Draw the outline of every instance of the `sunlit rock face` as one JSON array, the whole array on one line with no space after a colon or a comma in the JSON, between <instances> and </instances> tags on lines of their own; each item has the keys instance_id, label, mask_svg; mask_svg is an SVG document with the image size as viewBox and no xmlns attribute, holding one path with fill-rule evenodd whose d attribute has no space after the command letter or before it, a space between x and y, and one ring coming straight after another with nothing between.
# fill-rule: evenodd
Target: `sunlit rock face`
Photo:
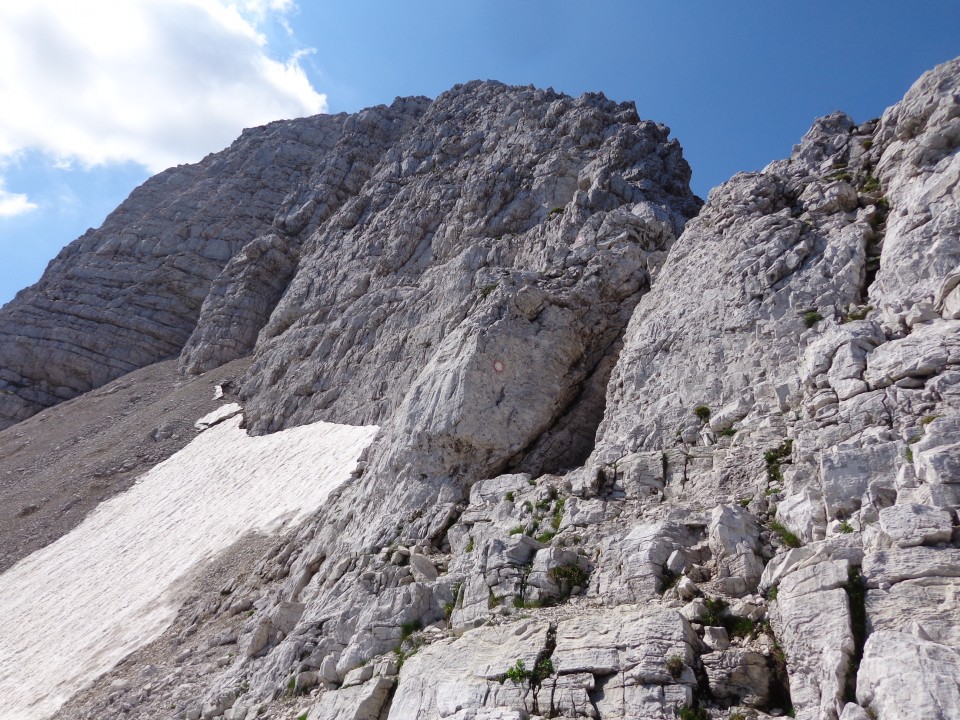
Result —
<instances>
[{"instance_id":1,"label":"sunlit rock face","mask_svg":"<svg viewBox=\"0 0 960 720\"><path fill-rule=\"evenodd\" d=\"M194 329L203 303L220 274L240 252L261 257L274 276L261 290L270 308L283 288L285 268L295 261L298 244L362 186L380 157L424 110L425 99L408 99L353 115L326 115L275 123L245 131L230 147L199 162L168 169L139 186L97 229L91 229L59 252L37 284L22 291L0 310L0 429L52 405L81 394L133 370L178 355ZM279 249L269 250L258 237L278 235ZM258 330L234 326L233 332L241 338ZM251 308L248 325L256 325L258 314Z\"/></svg>"},{"instance_id":2,"label":"sunlit rock face","mask_svg":"<svg viewBox=\"0 0 960 720\"><path fill-rule=\"evenodd\" d=\"M221 405L238 401L253 440L278 438L318 420L381 426L354 476L257 561L233 570L224 595L202 591L153 643L67 701L58 717L97 719L122 710L142 717L239 720L259 717L516 719L533 715L576 718L779 717L885 720L955 714L955 692L960 486L960 308L958 59L930 71L884 117L859 124L840 112L818 120L788 158L716 187L702 208L686 187L690 172L665 127L638 118L632 105L489 83L460 85L433 101L409 100L342 120L356 162L323 165L358 172L336 202L325 203L332 189L308 184L290 196L270 226L225 259L178 349L180 370L197 379L242 354L250 360Z\"/></svg>"}]
</instances>

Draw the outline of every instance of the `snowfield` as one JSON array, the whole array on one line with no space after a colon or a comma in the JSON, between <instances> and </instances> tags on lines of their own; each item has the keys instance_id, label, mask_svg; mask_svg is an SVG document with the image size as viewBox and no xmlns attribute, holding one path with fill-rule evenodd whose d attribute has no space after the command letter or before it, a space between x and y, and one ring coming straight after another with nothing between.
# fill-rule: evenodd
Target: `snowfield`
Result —
<instances>
[{"instance_id":1,"label":"snowfield","mask_svg":"<svg viewBox=\"0 0 960 720\"><path fill-rule=\"evenodd\" d=\"M261 437L249 437L242 428L239 414L209 428L179 452L143 475L131 489L101 504L79 527L50 545L23 559L0 577L0 720L38 720L51 715L68 699L131 652L157 638L174 619L180 602L172 591L178 580L250 532L271 533L299 522L322 505L329 493L348 479L360 456L379 429L319 422Z\"/></svg>"}]
</instances>

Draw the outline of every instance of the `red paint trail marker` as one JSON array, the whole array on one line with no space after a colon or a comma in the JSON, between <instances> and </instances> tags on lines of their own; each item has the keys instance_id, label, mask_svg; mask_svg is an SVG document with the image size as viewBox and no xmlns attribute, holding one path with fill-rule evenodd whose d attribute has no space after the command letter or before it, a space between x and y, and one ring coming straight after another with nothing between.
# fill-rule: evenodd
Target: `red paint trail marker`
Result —
<instances>
[{"instance_id":1,"label":"red paint trail marker","mask_svg":"<svg viewBox=\"0 0 960 720\"><path fill-rule=\"evenodd\" d=\"M502 373L504 371L505 367L504 363L499 359L493 362L493 366L494 372L498 374Z\"/></svg>"}]
</instances>

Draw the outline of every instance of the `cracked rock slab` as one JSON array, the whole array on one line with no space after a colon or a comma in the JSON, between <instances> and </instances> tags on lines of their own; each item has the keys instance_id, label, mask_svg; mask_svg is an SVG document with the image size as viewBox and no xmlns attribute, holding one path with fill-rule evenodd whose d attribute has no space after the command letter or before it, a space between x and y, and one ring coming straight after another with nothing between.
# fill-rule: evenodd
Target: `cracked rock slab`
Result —
<instances>
[{"instance_id":1,"label":"cracked rock slab","mask_svg":"<svg viewBox=\"0 0 960 720\"><path fill-rule=\"evenodd\" d=\"M878 631L868 638L857 678L857 699L859 704L872 710L878 718L904 720L946 720L960 716L960 654L953 648L900 632Z\"/></svg>"}]
</instances>

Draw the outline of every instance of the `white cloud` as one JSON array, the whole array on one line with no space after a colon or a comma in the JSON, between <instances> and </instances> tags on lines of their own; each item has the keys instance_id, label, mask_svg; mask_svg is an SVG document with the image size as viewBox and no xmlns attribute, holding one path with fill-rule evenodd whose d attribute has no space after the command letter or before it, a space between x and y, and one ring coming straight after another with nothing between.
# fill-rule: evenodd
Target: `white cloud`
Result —
<instances>
[{"instance_id":1,"label":"white cloud","mask_svg":"<svg viewBox=\"0 0 960 720\"><path fill-rule=\"evenodd\" d=\"M25 149L42 151L61 164L76 162L87 165L134 160L155 172L175 164L194 161L229 144L242 129L278 119L325 112L327 98L314 89L299 63L299 53L282 63L270 57L260 25L272 17L282 22L295 9L292 0L133 0L106 3L101 0L32 0L22 3L0 2L0 96L5 107L0 115L0 160Z\"/></svg>"},{"instance_id":2,"label":"white cloud","mask_svg":"<svg viewBox=\"0 0 960 720\"><path fill-rule=\"evenodd\" d=\"M12 217L37 209L37 205L29 201L27 194L12 193L5 190L3 178L0 178L0 218L7 218Z\"/></svg>"}]
</instances>

